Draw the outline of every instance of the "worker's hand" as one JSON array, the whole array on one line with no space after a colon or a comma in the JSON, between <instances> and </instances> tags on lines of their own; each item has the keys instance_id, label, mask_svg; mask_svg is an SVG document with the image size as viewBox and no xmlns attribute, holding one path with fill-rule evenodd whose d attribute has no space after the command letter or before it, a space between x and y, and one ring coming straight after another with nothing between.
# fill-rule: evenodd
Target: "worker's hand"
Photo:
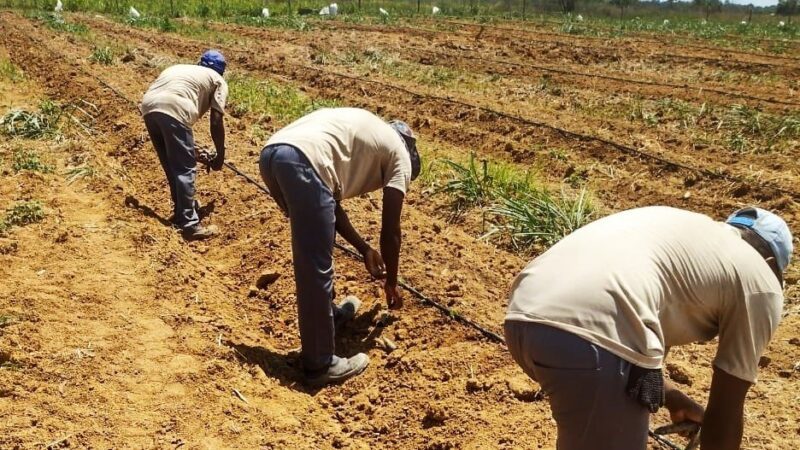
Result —
<instances>
[{"instance_id":1,"label":"worker's hand","mask_svg":"<svg viewBox=\"0 0 800 450\"><path fill-rule=\"evenodd\" d=\"M374 278L378 279L382 279L386 277L386 269L385 264L382 257L379 252L370 247L364 255L364 262L367 270Z\"/></svg>"},{"instance_id":2,"label":"worker's hand","mask_svg":"<svg viewBox=\"0 0 800 450\"><path fill-rule=\"evenodd\" d=\"M704 415L705 411L704 407L699 404L682 392L676 389L672 389L667 392L665 405L670 413L670 417L673 423L680 423L688 421L703 424Z\"/></svg>"},{"instance_id":3,"label":"worker's hand","mask_svg":"<svg viewBox=\"0 0 800 450\"><path fill-rule=\"evenodd\" d=\"M222 169L223 168L224 160L224 154L218 153L216 157L212 160L209 166L211 170L218 171Z\"/></svg>"},{"instance_id":4,"label":"worker's hand","mask_svg":"<svg viewBox=\"0 0 800 450\"><path fill-rule=\"evenodd\" d=\"M387 303L389 309L400 309L403 304L403 299L401 295L397 285L391 285L387 283L384 286L384 290L386 295Z\"/></svg>"}]
</instances>

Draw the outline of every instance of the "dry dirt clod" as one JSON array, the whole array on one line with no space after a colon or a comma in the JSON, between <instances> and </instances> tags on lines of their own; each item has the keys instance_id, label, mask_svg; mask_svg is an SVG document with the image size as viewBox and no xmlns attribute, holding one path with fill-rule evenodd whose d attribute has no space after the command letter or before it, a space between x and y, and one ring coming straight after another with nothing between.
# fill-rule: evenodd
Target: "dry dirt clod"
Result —
<instances>
[{"instance_id":1,"label":"dry dirt clod","mask_svg":"<svg viewBox=\"0 0 800 450\"><path fill-rule=\"evenodd\" d=\"M790 344L800 346L800 338L796 337L792 338L788 341L789 343Z\"/></svg>"},{"instance_id":2,"label":"dry dirt clod","mask_svg":"<svg viewBox=\"0 0 800 450\"><path fill-rule=\"evenodd\" d=\"M520 377L512 378L507 381L507 386L514 397L521 401L528 402L539 400L543 398L543 393L538 389L529 381Z\"/></svg>"},{"instance_id":3,"label":"dry dirt clod","mask_svg":"<svg viewBox=\"0 0 800 450\"><path fill-rule=\"evenodd\" d=\"M272 271L267 271L262 273L256 281L256 285L257 289L263 290L272 284L280 278L280 274L276 272Z\"/></svg>"},{"instance_id":4,"label":"dry dirt clod","mask_svg":"<svg viewBox=\"0 0 800 450\"><path fill-rule=\"evenodd\" d=\"M390 353L397 349L397 344L393 341L387 337L381 337L376 340L376 344L387 353Z\"/></svg>"},{"instance_id":5,"label":"dry dirt clod","mask_svg":"<svg viewBox=\"0 0 800 450\"><path fill-rule=\"evenodd\" d=\"M667 371L671 380L675 381L677 383L682 384L688 386L692 386L692 380L685 368L682 367L674 363L668 363L666 366Z\"/></svg>"},{"instance_id":6,"label":"dry dirt clod","mask_svg":"<svg viewBox=\"0 0 800 450\"><path fill-rule=\"evenodd\" d=\"M429 406L423 419L423 426L426 428L434 427L443 425L449 417L449 413L443 406L436 405Z\"/></svg>"},{"instance_id":7,"label":"dry dirt clod","mask_svg":"<svg viewBox=\"0 0 800 450\"><path fill-rule=\"evenodd\" d=\"M765 368L765 367L769 366L772 361L772 359L767 356L763 356L759 359L758 366L761 368Z\"/></svg>"}]
</instances>

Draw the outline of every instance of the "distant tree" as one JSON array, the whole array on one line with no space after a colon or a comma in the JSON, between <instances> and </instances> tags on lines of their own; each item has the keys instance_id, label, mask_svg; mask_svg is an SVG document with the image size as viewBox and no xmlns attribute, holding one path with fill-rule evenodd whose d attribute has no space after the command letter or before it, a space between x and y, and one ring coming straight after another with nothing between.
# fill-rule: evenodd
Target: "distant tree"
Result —
<instances>
[{"instance_id":1,"label":"distant tree","mask_svg":"<svg viewBox=\"0 0 800 450\"><path fill-rule=\"evenodd\" d=\"M721 0L693 0L694 5L704 8L705 16L706 20L708 20L711 12L717 12L721 11L722 5Z\"/></svg>"},{"instance_id":2,"label":"distant tree","mask_svg":"<svg viewBox=\"0 0 800 450\"><path fill-rule=\"evenodd\" d=\"M798 0L779 0L776 11L776 15L787 16L788 18L788 23L791 24L792 16L796 14L798 9Z\"/></svg>"},{"instance_id":3,"label":"distant tree","mask_svg":"<svg viewBox=\"0 0 800 450\"><path fill-rule=\"evenodd\" d=\"M638 0L610 0L610 4L614 5L620 8L620 19L624 18L624 13L626 8L637 1Z\"/></svg>"}]
</instances>

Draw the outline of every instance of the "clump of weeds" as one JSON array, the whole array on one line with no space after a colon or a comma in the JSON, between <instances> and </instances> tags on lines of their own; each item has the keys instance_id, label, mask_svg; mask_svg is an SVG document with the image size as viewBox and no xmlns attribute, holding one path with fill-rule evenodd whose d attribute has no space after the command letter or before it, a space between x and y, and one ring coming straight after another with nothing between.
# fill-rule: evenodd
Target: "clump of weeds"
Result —
<instances>
[{"instance_id":1,"label":"clump of weeds","mask_svg":"<svg viewBox=\"0 0 800 450\"><path fill-rule=\"evenodd\" d=\"M6 210L6 215L4 222L9 226L22 226L40 222L44 219L45 215L44 209L39 201L31 200L33 201L21 201Z\"/></svg>"},{"instance_id":2,"label":"clump of weeds","mask_svg":"<svg viewBox=\"0 0 800 450\"><path fill-rule=\"evenodd\" d=\"M5 58L0 58L0 78L2 78L14 82L18 82L24 79L24 75L21 69L14 64L9 59Z\"/></svg>"},{"instance_id":3,"label":"clump of weeds","mask_svg":"<svg viewBox=\"0 0 800 450\"><path fill-rule=\"evenodd\" d=\"M114 61L114 53L111 48L106 46L107 47L95 47L92 53L89 58L90 61L96 63L103 65L112 65Z\"/></svg>"},{"instance_id":4,"label":"clump of weeds","mask_svg":"<svg viewBox=\"0 0 800 450\"><path fill-rule=\"evenodd\" d=\"M555 193L536 183L530 171L522 172L510 165L477 160L473 155L464 163L446 159L440 161L443 168L435 169L428 167L424 178L434 191L449 194L455 214L460 215L470 208L477 207L484 209L484 219L489 221L488 231L483 235L483 239L499 239L517 250L526 251L538 245L543 246L552 245L566 235L593 220L594 208L589 191L584 187L576 193L564 191Z\"/></svg>"},{"instance_id":5,"label":"clump of weeds","mask_svg":"<svg viewBox=\"0 0 800 450\"><path fill-rule=\"evenodd\" d=\"M48 173L52 172L53 168L41 160L39 154L30 150L16 150L13 155L12 168L15 172L28 171L33 172Z\"/></svg>"}]
</instances>

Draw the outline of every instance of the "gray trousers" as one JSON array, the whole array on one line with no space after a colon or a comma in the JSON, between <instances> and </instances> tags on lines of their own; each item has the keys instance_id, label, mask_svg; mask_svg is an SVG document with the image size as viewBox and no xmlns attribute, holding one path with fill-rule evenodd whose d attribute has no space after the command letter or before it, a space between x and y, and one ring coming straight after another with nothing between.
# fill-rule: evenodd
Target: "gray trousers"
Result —
<instances>
[{"instance_id":1,"label":"gray trousers","mask_svg":"<svg viewBox=\"0 0 800 450\"><path fill-rule=\"evenodd\" d=\"M188 228L200 222L195 206L194 198L195 194L196 164L195 147L192 130L171 116L158 112L153 112L144 116L144 121L152 142L168 181L174 210L173 223L180 228Z\"/></svg>"},{"instance_id":2,"label":"gray trousers","mask_svg":"<svg viewBox=\"0 0 800 450\"><path fill-rule=\"evenodd\" d=\"M558 432L557 445L558 450L644 450L647 446L649 411L626 394L625 389L631 364L607 351L571 333L541 324L518 321L505 321L506 342L511 354L527 375L539 383L549 398L552 413L557 425Z\"/></svg>"},{"instance_id":3,"label":"gray trousers","mask_svg":"<svg viewBox=\"0 0 800 450\"><path fill-rule=\"evenodd\" d=\"M286 145L273 145L263 148L260 159L260 173L274 200L289 218L291 227L292 249L298 308L298 317L302 349L301 356L304 368L309 375L321 371L337 361L334 352L334 314L339 311L333 305L333 247L335 236L335 201L331 191L320 179L306 157L296 148Z\"/></svg>"}]
</instances>

